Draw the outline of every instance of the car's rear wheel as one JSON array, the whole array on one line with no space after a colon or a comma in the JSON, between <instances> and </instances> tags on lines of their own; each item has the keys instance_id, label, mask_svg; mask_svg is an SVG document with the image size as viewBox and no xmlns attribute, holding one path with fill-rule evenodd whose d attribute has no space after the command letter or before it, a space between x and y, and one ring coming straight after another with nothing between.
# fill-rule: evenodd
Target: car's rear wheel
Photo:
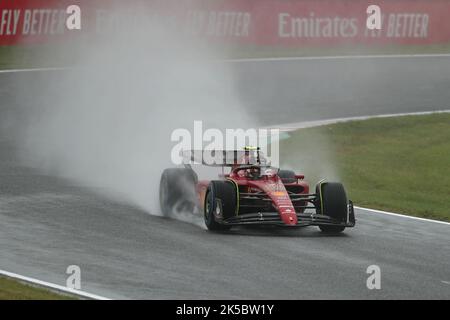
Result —
<instances>
[{"instance_id":1,"label":"car's rear wheel","mask_svg":"<svg viewBox=\"0 0 450 320\"><path fill-rule=\"evenodd\" d=\"M330 217L337 222L345 222L347 218L348 205L348 201L344 186L340 183L325 182L319 183L316 187L316 192L318 201L316 204L316 206L318 213L329 216ZM333 225L321 225L319 227L321 231L329 233L337 233L342 232L345 228L345 226Z\"/></svg>"},{"instance_id":2,"label":"car's rear wheel","mask_svg":"<svg viewBox=\"0 0 450 320\"><path fill-rule=\"evenodd\" d=\"M280 169L278 173L278 175L282 180L283 183L295 183L297 180L295 176L295 172L291 170L282 170Z\"/></svg>"},{"instance_id":3,"label":"car's rear wheel","mask_svg":"<svg viewBox=\"0 0 450 320\"><path fill-rule=\"evenodd\" d=\"M237 208L237 193L236 186L230 181L211 181L209 185L206 193L204 209L204 214L205 224L210 231L218 231L229 230L232 226L220 222L235 215Z\"/></svg>"},{"instance_id":4,"label":"car's rear wheel","mask_svg":"<svg viewBox=\"0 0 450 320\"><path fill-rule=\"evenodd\" d=\"M193 212L197 204L195 187L198 181L198 178L196 174L193 170L185 168L170 168L164 170L161 176L159 192L160 207L163 215L168 216L177 212Z\"/></svg>"}]
</instances>

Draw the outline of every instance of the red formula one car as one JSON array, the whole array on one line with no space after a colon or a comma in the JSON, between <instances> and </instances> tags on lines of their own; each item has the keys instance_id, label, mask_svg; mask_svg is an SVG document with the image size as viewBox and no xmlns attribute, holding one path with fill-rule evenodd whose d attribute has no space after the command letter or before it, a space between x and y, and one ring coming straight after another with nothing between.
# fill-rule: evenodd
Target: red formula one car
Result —
<instances>
[{"instance_id":1,"label":"red formula one car","mask_svg":"<svg viewBox=\"0 0 450 320\"><path fill-rule=\"evenodd\" d=\"M204 220L208 229L214 231L227 230L236 225L275 225L288 227L317 226L324 232L341 232L347 227L353 227L355 223L355 217L352 202L348 200L342 183L321 181L315 187L315 192L311 194L309 184L304 181L304 175L296 174L292 171L275 168L268 165L259 149L245 149L241 151L219 151L219 157L224 160L210 165L223 167L218 180L199 180L191 165L186 163L185 168L175 168L165 169L162 175L160 183L160 203L163 213L170 216L174 211L193 212L199 209L204 215ZM202 151L189 151L186 156L191 160L204 164ZM225 168L230 168L229 172L225 174Z\"/></svg>"}]
</instances>

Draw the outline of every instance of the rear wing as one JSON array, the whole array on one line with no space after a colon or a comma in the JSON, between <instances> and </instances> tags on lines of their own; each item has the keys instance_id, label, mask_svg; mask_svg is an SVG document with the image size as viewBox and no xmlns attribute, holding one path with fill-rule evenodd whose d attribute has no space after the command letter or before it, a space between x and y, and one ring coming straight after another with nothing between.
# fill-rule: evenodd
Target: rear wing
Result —
<instances>
[{"instance_id":1,"label":"rear wing","mask_svg":"<svg viewBox=\"0 0 450 320\"><path fill-rule=\"evenodd\" d=\"M187 150L181 151L184 165L200 164L209 166L222 167L231 167L237 165L265 165L265 158L258 148L250 150L249 149L239 150Z\"/></svg>"}]
</instances>

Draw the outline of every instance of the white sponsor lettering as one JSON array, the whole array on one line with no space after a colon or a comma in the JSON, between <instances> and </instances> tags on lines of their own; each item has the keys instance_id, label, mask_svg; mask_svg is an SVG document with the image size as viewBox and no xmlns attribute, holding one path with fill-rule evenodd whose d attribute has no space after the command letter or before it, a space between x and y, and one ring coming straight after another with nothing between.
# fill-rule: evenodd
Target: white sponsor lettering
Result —
<instances>
[{"instance_id":1,"label":"white sponsor lettering","mask_svg":"<svg viewBox=\"0 0 450 320\"><path fill-rule=\"evenodd\" d=\"M251 14L247 12L233 11L189 11L187 14L187 27L186 32L195 35L206 35L216 37L248 37L250 32L251 20Z\"/></svg>"},{"instance_id":2,"label":"white sponsor lettering","mask_svg":"<svg viewBox=\"0 0 450 320\"><path fill-rule=\"evenodd\" d=\"M16 35L21 12L21 10L9 10L5 9L1 11L0 18L0 35Z\"/></svg>"},{"instance_id":3,"label":"white sponsor lettering","mask_svg":"<svg viewBox=\"0 0 450 320\"><path fill-rule=\"evenodd\" d=\"M428 26L429 18L428 14L408 13L392 13L388 15L386 36L389 38L426 38L428 35Z\"/></svg>"},{"instance_id":4,"label":"white sponsor lettering","mask_svg":"<svg viewBox=\"0 0 450 320\"><path fill-rule=\"evenodd\" d=\"M292 16L288 13L280 13L278 16L278 33L279 37L288 38L333 38L340 37L347 38L356 36L358 32L357 22L357 18L349 18L334 16L336 17L317 17L314 12L310 12L309 16L297 17Z\"/></svg>"}]
</instances>

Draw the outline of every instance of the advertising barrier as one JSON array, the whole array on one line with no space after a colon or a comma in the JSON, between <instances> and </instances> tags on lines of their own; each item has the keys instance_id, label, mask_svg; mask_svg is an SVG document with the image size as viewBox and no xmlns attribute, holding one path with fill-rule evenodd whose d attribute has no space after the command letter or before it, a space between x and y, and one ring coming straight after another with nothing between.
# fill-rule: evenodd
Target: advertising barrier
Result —
<instances>
[{"instance_id":1,"label":"advertising barrier","mask_svg":"<svg viewBox=\"0 0 450 320\"><path fill-rule=\"evenodd\" d=\"M157 23L161 26L174 28L182 35L204 38L210 41L222 43L238 43L261 46L279 46L292 47L305 45L368 44L434 44L450 42L450 0L379 0L375 1L353 0L198 0L184 1L180 0L148 1L132 0L126 1L100 0L1 0L0 5L0 45L8 45L42 43L72 39L76 37L94 37L122 28L125 16L136 20L145 19ZM81 30L68 30L66 26L67 13L65 8L74 4L80 6L82 26ZM372 4L380 6L382 22L380 30L370 30L366 28L367 7Z\"/></svg>"}]
</instances>

